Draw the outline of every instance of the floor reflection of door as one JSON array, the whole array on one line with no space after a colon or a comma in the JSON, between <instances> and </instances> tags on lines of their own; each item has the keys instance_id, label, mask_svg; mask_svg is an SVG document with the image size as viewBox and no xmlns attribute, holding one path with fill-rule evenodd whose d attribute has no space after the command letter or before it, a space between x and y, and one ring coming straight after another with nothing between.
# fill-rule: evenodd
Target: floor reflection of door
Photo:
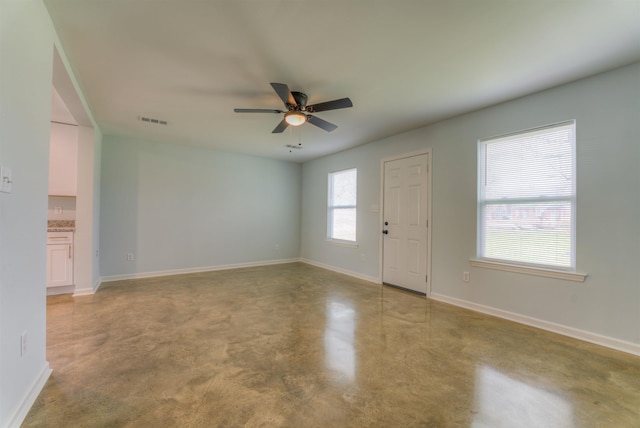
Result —
<instances>
[{"instance_id":1,"label":"floor reflection of door","mask_svg":"<svg viewBox=\"0 0 640 428\"><path fill-rule=\"evenodd\" d=\"M383 270L382 277L384 283L427 294L428 253L428 175L429 153L418 155L384 162L383 217Z\"/></svg>"}]
</instances>

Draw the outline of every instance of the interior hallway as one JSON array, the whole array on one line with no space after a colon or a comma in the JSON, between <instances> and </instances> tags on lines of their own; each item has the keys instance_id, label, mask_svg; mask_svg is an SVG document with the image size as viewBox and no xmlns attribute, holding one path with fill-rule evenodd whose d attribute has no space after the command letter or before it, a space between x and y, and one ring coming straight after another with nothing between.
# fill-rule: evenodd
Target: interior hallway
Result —
<instances>
[{"instance_id":1,"label":"interior hallway","mask_svg":"<svg viewBox=\"0 0 640 428\"><path fill-rule=\"evenodd\" d=\"M394 427L640 427L640 358L562 336L455 307L304 264L281 265L105 283L95 295L83 297L57 296L47 298L47 358L54 372L22 425L28 427L169 427L256 426L317 427L377 426Z\"/></svg>"}]
</instances>

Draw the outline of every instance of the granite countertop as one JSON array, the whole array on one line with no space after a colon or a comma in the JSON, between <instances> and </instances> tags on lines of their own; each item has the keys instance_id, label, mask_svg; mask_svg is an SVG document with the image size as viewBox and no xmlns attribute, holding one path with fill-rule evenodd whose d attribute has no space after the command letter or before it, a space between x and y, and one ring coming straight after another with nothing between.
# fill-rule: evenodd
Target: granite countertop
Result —
<instances>
[{"instance_id":1,"label":"granite countertop","mask_svg":"<svg viewBox=\"0 0 640 428\"><path fill-rule=\"evenodd\" d=\"M48 227L47 232L70 232L68 231L75 232L75 220L48 220Z\"/></svg>"}]
</instances>

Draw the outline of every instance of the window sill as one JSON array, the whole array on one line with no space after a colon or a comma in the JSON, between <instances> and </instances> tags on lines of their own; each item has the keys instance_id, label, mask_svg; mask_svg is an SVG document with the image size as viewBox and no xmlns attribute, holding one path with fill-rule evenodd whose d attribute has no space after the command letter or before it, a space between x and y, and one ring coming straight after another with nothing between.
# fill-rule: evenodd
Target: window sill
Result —
<instances>
[{"instance_id":1,"label":"window sill","mask_svg":"<svg viewBox=\"0 0 640 428\"><path fill-rule=\"evenodd\" d=\"M471 259L470 262L471 266L476 267L498 270L545 277L572 281L579 282L584 282L588 274L564 271L545 268L530 267L483 260Z\"/></svg>"},{"instance_id":2,"label":"window sill","mask_svg":"<svg viewBox=\"0 0 640 428\"><path fill-rule=\"evenodd\" d=\"M328 239L326 239L325 242L326 244L345 247L352 248L358 248L358 242L340 240Z\"/></svg>"}]
</instances>

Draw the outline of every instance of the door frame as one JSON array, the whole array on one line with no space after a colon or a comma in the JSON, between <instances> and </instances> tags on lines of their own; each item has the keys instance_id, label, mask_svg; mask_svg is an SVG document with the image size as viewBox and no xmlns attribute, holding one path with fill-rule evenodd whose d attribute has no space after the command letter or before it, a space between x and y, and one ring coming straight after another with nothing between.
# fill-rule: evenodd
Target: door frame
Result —
<instances>
[{"instance_id":1,"label":"door frame","mask_svg":"<svg viewBox=\"0 0 640 428\"><path fill-rule=\"evenodd\" d=\"M52 85L77 123L78 127L77 189L76 202L76 224L73 247L74 255L74 290L73 297L94 294L99 286L99 234L98 225L99 207L100 151L102 135L90 111L84 102L62 49L56 41L53 47Z\"/></svg>"},{"instance_id":2,"label":"door frame","mask_svg":"<svg viewBox=\"0 0 640 428\"><path fill-rule=\"evenodd\" d=\"M426 298L430 297L431 293L431 284L432 280L431 267L432 252L431 248L432 212L432 149L428 148L423 150L387 157L381 159L380 164L381 171L380 190L379 231L379 284L383 283L384 255L384 240L381 232L384 220L384 192L385 170L385 163L402 159L423 155L427 155L427 205L427 239L426 270L427 274L426 289Z\"/></svg>"}]
</instances>

